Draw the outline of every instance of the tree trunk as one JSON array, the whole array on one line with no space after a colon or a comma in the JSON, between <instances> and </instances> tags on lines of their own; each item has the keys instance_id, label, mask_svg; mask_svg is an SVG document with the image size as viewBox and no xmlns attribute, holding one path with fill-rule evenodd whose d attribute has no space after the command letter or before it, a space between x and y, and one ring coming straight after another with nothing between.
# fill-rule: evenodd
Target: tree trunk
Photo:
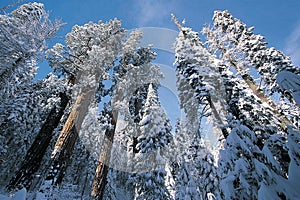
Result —
<instances>
[{"instance_id":1,"label":"tree trunk","mask_svg":"<svg viewBox=\"0 0 300 200\"><path fill-rule=\"evenodd\" d=\"M229 134L226 128L223 126L224 124L219 113L216 108L212 100L211 99L210 95L208 95L207 100L209 104L215 119L218 125L221 126L220 128L222 132L224 139L226 139L227 138Z\"/></svg>"},{"instance_id":2,"label":"tree trunk","mask_svg":"<svg viewBox=\"0 0 300 200\"><path fill-rule=\"evenodd\" d=\"M115 134L118 115L118 113L112 110L110 116L112 120L110 124L114 127L111 129L107 129L104 138L103 144L100 153L96 170L92 188L91 197L94 199L102 199L104 193L109 166L109 163L112 149L114 136ZM144 86L136 90L134 94L136 96L138 96L138 98L134 100L133 105L134 103L134 108L135 109L131 110L131 114L135 123L139 123L140 121L140 117L138 116L143 106L143 99L146 99L145 93L147 96L147 93L142 90L146 87L146 92L149 85L145 85L147 86ZM133 154L138 153L138 151L136 147L137 145L137 139L138 135L133 135L132 138L133 139L132 148ZM118 96L117 95L116 99L119 99L120 93L121 92L117 92Z\"/></svg>"},{"instance_id":3,"label":"tree trunk","mask_svg":"<svg viewBox=\"0 0 300 200\"><path fill-rule=\"evenodd\" d=\"M280 120L281 124L280 123L281 128L285 131L287 131L287 125L291 125L293 126L292 122L285 116L279 112L277 106L263 91L259 89L259 87L255 82L251 76L247 74L246 74L242 76L243 79L251 90L252 90L253 94L257 96L261 101L270 107L272 111L279 120ZM233 61L230 62L235 69L235 70L239 71L238 67L237 66Z\"/></svg>"},{"instance_id":4,"label":"tree trunk","mask_svg":"<svg viewBox=\"0 0 300 200\"><path fill-rule=\"evenodd\" d=\"M118 113L113 111L111 111L111 117L112 121L111 122L112 128L106 130L102 147L100 151L100 153L96 170L93 183L91 194L92 199L102 199L103 197L109 166L109 162L110 160L113 143L114 136L115 134L118 115Z\"/></svg>"},{"instance_id":5,"label":"tree trunk","mask_svg":"<svg viewBox=\"0 0 300 200\"><path fill-rule=\"evenodd\" d=\"M54 147L54 149L51 155L50 166L50 170L45 180L52 180L52 184L55 185L60 184L63 178L74 147L76 141L78 137L78 134L81 128L82 123L87 112L93 95L95 94L95 89L90 88L88 91L78 96L66 121Z\"/></svg>"},{"instance_id":6,"label":"tree trunk","mask_svg":"<svg viewBox=\"0 0 300 200\"><path fill-rule=\"evenodd\" d=\"M293 123L283 114L279 112L277 106L263 91L259 89L259 87L255 82L251 76L247 74L246 74L242 76L243 80L245 81L248 86L257 97L261 99L260 100L271 108L276 117L280 120L281 124L280 123L281 128L285 131L287 131L287 125L291 125L294 127ZM231 60L230 59L230 63L237 72L240 72L240 70L237 65L237 61ZM219 44L217 44L217 46L225 56L226 53L226 50Z\"/></svg>"},{"instance_id":7,"label":"tree trunk","mask_svg":"<svg viewBox=\"0 0 300 200\"><path fill-rule=\"evenodd\" d=\"M40 130L28 151L27 152L23 161L19 169L10 181L7 187L9 191L15 189L19 186L24 186L28 191L31 185L32 178L39 168L43 158L50 143L53 136L53 131L58 125L64 113L64 111L69 101L69 99L65 93L60 93L61 102L59 112L57 112L57 107L52 108L47 118L43 124Z\"/></svg>"}]
</instances>

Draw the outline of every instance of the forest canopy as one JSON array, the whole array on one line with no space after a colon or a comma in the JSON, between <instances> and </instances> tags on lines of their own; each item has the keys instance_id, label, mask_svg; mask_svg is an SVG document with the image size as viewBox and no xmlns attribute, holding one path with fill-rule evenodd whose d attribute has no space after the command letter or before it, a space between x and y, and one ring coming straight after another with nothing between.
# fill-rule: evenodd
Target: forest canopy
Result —
<instances>
[{"instance_id":1,"label":"forest canopy","mask_svg":"<svg viewBox=\"0 0 300 200\"><path fill-rule=\"evenodd\" d=\"M42 4L34 2L20 5L10 12L0 14L0 178L0 198L42 199L214 199L300 199L300 193L297 187L300 176L300 102L300 68L292 63L291 59L281 51L267 44L267 38L254 32L254 28L237 19L227 10L215 10L210 24L206 25L198 32L180 22L173 13L170 17L177 28L178 34L174 43L173 68L179 105L183 116L172 125L170 117L162 105L159 92L164 75L159 65L154 64L158 54L150 43L142 46L143 31L138 29L131 31L125 29L118 18L107 21L89 22L83 25L75 25L62 42L49 46L63 24L60 20L52 20ZM46 59L52 71L44 78L37 80L37 70L42 59Z\"/></svg>"}]
</instances>

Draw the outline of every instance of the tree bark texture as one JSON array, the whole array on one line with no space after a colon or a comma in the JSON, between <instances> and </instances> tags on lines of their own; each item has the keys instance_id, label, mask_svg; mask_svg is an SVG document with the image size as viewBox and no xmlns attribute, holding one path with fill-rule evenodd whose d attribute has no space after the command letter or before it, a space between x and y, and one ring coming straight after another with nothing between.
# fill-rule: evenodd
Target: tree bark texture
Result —
<instances>
[{"instance_id":1,"label":"tree bark texture","mask_svg":"<svg viewBox=\"0 0 300 200\"><path fill-rule=\"evenodd\" d=\"M111 123L112 127L111 129L107 129L105 133L104 138L103 144L101 148L97 166L94 178L91 194L91 198L94 199L102 199L103 197L109 166L109 162L110 160L113 143L116 127L118 115L118 113L116 112L111 111L111 119L112 119Z\"/></svg>"},{"instance_id":2,"label":"tree bark texture","mask_svg":"<svg viewBox=\"0 0 300 200\"><path fill-rule=\"evenodd\" d=\"M78 134L81 128L82 123L87 112L93 95L95 94L95 89L89 89L85 92L78 96L66 121L54 147L54 149L51 155L50 164L50 170L47 175L46 180L52 180L52 185L56 185L60 184L63 178L71 156L74 148L75 143L78 137Z\"/></svg>"}]
</instances>

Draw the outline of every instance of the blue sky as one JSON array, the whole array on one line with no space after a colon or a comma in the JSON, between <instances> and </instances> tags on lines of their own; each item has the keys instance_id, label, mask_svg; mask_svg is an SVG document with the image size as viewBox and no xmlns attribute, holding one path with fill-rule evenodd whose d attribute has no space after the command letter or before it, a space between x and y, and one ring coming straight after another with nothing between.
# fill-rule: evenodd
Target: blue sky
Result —
<instances>
[{"instance_id":1,"label":"blue sky","mask_svg":"<svg viewBox=\"0 0 300 200\"><path fill-rule=\"evenodd\" d=\"M99 20L106 21L116 17L122 21L125 28L130 29L142 27L162 27L177 30L170 18L170 13L174 13L180 20L185 19L186 25L192 27L195 31L200 31L204 24L210 23L214 10L219 9L223 10L226 9L230 11L234 17L239 18L249 26L254 26L256 33L266 36L269 46L273 46L289 54L298 66L300 63L300 14L298 14L300 10L300 0L287 0L283 1L275 0L40 0L50 12L51 17L63 19L61 20L67 24L61 30L58 35L63 38L65 34L70 31L72 26L76 24L81 25L89 21L97 22ZM17 0L1 0L0 7L1 7ZM28 2L28 0L24 0L23 2Z\"/></svg>"}]
</instances>

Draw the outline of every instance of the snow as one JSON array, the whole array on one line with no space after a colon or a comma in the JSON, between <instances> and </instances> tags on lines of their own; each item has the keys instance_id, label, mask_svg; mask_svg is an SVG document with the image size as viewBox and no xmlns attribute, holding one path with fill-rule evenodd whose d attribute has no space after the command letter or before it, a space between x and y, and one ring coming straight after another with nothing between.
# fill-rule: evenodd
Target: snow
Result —
<instances>
[{"instance_id":1,"label":"snow","mask_svg":"<svg viewBox=\"0 0 300 200\"><path fill-rule=\"evenodd\" d=\"M27 192L25 188L24 188L20 190L13 196L12 200L26 200L26 196Z\"/></svg>"},{"instance_id":2,"label":"snow","mask_svg":"<svg viewBox=\"0 0 300 200\"><path fill-rule=\"evenodd\" d=\"M300 75L287 71L282 71L280 72L279 72L276 78L277 83L283 91L287 91L291 93L296 103L300 106Z\"/></svg>"},{"instance_id":3,"label":"snow","mask_svg":"<svg viewBox=\"0 0 300 200\"><path fill-rule=\"evenodd\" d=\"M9 197L4 195L0 194L0 200L26 200L26 198L27 192L25 188L22 189L16 192L12 198Z\"/></svg>"},{"instance_id":4,"label":"snow","mask_svg":"<svg viewBox=\"0 0 300 200\"><path fill-rule=\"evenodd\" d=\"M12 199L8 197L1 194L0 195L0 199L3 200L10 200Z\"/></svg>"},{"instance_id":5,"label":"snow","mask_svg":"<svg viewBox=\"0 0 300 200\"><path fill-rule=\"evenodd\" d=\"M300 179L300 139L300 135L299 131L291 128L293 127L288 127L288 140L289 152L288 152L291 159L290 165L289 168L289 179L288 177L289 182L293 185L298 184Z\"/></svg>"},{"instance_id":6,"label":"snow","mask_svg":"<svg viewBox=\"0 0 300 200\"><path fill-rule=\"evenodd\" d=\"M151 119L151 116L149 115L147 115L143 117L139 124L141 126L143 126L149 123Z\"/></svg>"}]
</instances>

